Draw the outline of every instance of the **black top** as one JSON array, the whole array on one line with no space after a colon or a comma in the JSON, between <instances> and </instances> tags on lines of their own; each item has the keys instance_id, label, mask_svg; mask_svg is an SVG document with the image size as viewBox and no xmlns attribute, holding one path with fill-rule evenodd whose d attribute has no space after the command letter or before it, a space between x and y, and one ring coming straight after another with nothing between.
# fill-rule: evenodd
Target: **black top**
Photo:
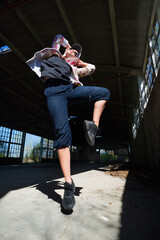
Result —
<instances>
[{"instance_id":1,"label":"black top","mask_svg":"<svg viewBox=\"0 0 160 240\"><path fill-rule=\"evenodd\" d=\"M41 77L50 77L51 79L46 80L45 85L45 87L50 86L54 85L54 79L59 80L62 82L64 81L70 83L70 79L69 77L71 73L72 69L70 65L64 60L56 55L54 55L49 58L50 59L44 60L42 61L41 66ZM47 81L49 84L49 86L48 86ZM52 83L53 81L53 84Z\"/></svg>"}]
</instances>

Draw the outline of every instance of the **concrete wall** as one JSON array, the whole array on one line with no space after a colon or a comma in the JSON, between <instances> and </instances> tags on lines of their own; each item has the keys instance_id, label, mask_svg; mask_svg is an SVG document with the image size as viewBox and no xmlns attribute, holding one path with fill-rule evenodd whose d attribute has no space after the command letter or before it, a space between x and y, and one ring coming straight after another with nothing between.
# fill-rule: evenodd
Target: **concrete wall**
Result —
<instances>
[{"instance_id":1,"label":"concrete wall","mask_svg":"<svg viewBox=\"0 0 160 240\"><path fill-rule=\"evenodd\" d=\"M15 164L21 164L21 159L19 158L11 158L13 157L8 158L4 157L0 157L0 165L5 165L12 164L10 165Z\"/></svg>"},{"instance_id":2,"label":"concrete wall","mask_svg":"<svg viewBox=\"0 0 160 240\"><path fill-rule=\"evenodd\" d=\"M160 168L160 76L158 76L153 89L146 109L145 110L144 117L141 124L137 134L136 138L131 144L132 156L132 160L133 164L144 166L148 168Z\"/></svg>"}]
</instances>

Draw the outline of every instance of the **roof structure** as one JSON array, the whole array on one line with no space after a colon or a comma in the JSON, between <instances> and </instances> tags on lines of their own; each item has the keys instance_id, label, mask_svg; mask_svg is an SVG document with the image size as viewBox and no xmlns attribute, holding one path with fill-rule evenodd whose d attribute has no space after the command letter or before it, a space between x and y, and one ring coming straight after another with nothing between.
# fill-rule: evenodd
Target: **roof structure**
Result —
<instances>
[{"instance_id":1,"label":"roof structure","mask_svg":"<svg viewBox=\"0 0 160 240\"><path fill-rule=\"evenodd\" d=\"M114 142L128 142L132 134L132 125L134 117L133 110L137 106L139 94L138 77L142 75L147 52L146 47L151 24L154 20L153 18L157 1L149 0L110 0L106 1L102 0L78 0L74 1L54 0L2 0L0 3L0 21L1 25L0 40L0 47L7 45L12 50L5 54L0 54L0 125L12 128L52 139L53 135L52 125L47 108L45 98L43 95L43 84L35 74L26 64L26 60L32 57L35 52L46 47L50 47L53 39L56 34L60 33L72 44L76 42L80 43L83 47L82 60L96 65L96 71L92 76L82 79L83 85L93 85L105 87L109 89L111 93L111 98L107 105L102 117L100 126L103 133L102 144ZM82 137L82 119L92 119L93 104L80 104L76 106L69 106L69 116L78 116L70 119L74 144L83 144Z\"/></svg>"}]
</instances>

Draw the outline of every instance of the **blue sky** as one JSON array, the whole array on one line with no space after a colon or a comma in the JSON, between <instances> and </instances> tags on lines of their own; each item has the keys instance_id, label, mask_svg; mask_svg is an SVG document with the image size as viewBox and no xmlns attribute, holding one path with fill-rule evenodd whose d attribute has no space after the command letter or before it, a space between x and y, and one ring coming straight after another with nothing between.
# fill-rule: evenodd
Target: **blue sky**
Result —
<instances>
[{"instance_id":1,"label":"blue sky","mask_svg":"<svg viewBox=\"0 0 160 240\"><path fill-rule=\"evenodd\" d=\"M41 137L27 133L26 136L25 142L24 153L24 158L27 152L28 150L28 152L32 150L30 149L35 145L40 142L41 138Z\"/></svg>"}]
</instances>

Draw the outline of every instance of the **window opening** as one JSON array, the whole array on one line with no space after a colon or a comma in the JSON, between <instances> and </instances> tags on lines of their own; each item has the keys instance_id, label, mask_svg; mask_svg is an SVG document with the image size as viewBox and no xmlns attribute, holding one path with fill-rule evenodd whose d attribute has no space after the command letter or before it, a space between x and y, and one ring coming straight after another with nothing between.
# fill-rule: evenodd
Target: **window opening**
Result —
<instances>
[{"instance_id":1,"label":"window opening","mask_svg":"<svg viewBox=\"0 0 160 240\"><path fill-rule=\"evenodd\" d=\"M7 45L0 47L0 54L5 54L12 51Z\"/></svg>"},{"instance_id":2,"label":"window opening","mask_svg":"<svg viewBox=\"0 0 160 240\"><path fill-rule=\"evenodd\" d=\"M160 18L160 8L158 8L158 18L156 15L153 27L151 36L148 40L148 44L149 48L148 53L148 59L146 65L144 76L138 78L139 88L139 104L138 108L134 109L134 123L132 128L133 138L135 138L142 119L150 97L155 81L155 80L158 75L159 70L160 66L160 26L159 22Z\"/></svg>"},{"instance_id":3,"label":"window opening","mask_svg":"<svg viewBox=\"0 0 160 240\"><path fill-rule=\"evenodd\" d=\"M23 132L21 132L17 130L10 129L2 126L0 126L0 157L5 157L18 158L20 157L20 153L22 144L22 138Z\"/></svg>"}]
</instances>

